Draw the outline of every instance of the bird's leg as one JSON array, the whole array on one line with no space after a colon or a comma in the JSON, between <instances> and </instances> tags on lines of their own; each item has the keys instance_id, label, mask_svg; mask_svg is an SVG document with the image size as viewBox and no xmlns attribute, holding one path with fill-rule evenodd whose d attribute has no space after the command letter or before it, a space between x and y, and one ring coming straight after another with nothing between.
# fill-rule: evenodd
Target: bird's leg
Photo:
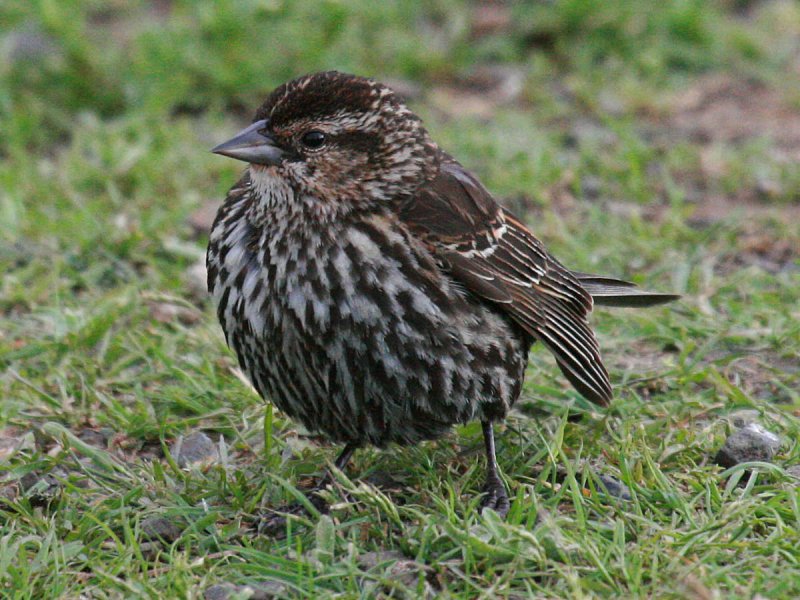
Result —
<instances>
[{"instance_id":1,"label":"bird's leg","mask_svg":"<svg viewBox=\"0 0 800 600\"><path fill-rule=\"evenodd\" d=\"M270 509L262 518L258 526L259 533L275 535L284 531L288 515L300 515L307 512L306 504L299 502L295 502L276 510ZM326 487L333 477L331 469L327 469L317 482L306 494L308 500L317 511L324 514L328 512L329 507L325 501L319 493ZM334 461L335 468L343 471L358 446L349 442Z\"/></svg>"},{"instance_id":2,"label":"bird's leg","mask_svg":"<svg viewBox=\"0 0 800 600\"><path fill-rule=\"evenodd\" d=\"M319 498L318 492L323 490L328 484L332 480L333 474L330 469L326 469L322 476L309 493L309 498L317 509L324 512L314 501L314 498ZM357 448L355 444L347 444L340 453L334 462L334 465L337 470L343 471ZM324 501L322 505L324 506Z\"/></svg>"},{"instance_id":3,"label":"bird's leg","mask_svg":"<svg viewBox=\"0 0 800 600\"><path fill-rule=\"evenodd\" d=\"M486 508L491 508L501 517L505 517L509 509L509 498L505 487L499 475L495 449L495 443L492 423L485 420L482 424L484 440L487 458L487 469L486 482L483 489L484 497L481 502L480 507L481 511Z\"/></svg>"}]
</instances>

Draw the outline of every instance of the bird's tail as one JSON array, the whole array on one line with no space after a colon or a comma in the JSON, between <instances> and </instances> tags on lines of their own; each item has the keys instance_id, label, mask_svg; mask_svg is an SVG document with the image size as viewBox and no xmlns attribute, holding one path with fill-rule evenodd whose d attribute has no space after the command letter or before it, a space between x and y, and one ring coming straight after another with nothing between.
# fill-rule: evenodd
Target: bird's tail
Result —
<instances>
[{"instance_id":1,"label":"bird's tail","mask_svg":"<svg viewBox=\"0 0 800 600\"><path fill-rule=\"evenodd\" d=\"M613 278L575 272L574 274L578 279L583 288L591 295L596 305L622 307L647 307L673 301L679 299L681 295L640 290L634 283Z\"/></svg>"}]
</instances>

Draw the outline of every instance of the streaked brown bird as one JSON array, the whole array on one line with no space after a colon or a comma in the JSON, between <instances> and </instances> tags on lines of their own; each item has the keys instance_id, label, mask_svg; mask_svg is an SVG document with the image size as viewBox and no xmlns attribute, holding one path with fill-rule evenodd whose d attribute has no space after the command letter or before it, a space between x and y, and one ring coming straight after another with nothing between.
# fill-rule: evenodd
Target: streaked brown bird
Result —
<instances>
[{"instance_id":1,"label":"streaked brown bird","mask_svg":"<svg viewBox=\"0 0 800 600\"><path fill-rule=\"evenodd\" d=\"M410 444L439 437L455 424L482 421L488 465L482 505L505 515L510 503L496 463L493 423L503 419L520 394L530 345L538 340L552 353L565 377L588 399L604 406L612 397L611 384L587 318L594 304L643 307L674 300L677 295L645 292L628 282L570 271L551 255L519 219L498 204L477 178L432 141L422 123L389 88L373 80L337 72L324 72L300 77L277 88L257 111L253 124L212 151L250 164L231 189L213 224L207 255L208 282L227 341L256 390L293 419L345 446L334 465L342 470L356 448L366 445Z\"/></svg>"}]
</instances>

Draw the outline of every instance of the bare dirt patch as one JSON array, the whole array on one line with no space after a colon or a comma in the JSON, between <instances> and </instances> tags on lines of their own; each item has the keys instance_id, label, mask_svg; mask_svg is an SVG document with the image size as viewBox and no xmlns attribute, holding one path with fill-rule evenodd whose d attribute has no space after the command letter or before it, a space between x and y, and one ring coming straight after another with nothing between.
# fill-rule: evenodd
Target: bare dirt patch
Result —
<instances>
[{"instance_id":1,"label":"bare dirt patch","mask_svg":"<svg viewBox=\"0 0 800 600\"><path fill-rule=\"evenodd\" d=\"M756 222L750 224L748 228L738 236L737 248L720 256L720 260L715 264L715 272L722 274L730 273L737 270L751 266L755 266L767 272L775 274L785 271L795 271L800 269L800 239L794 238L782 238L765 229L763 225ZM788 212L797 212L797 218L800 218L800 207L791 207L793 211L786 207Z\"/></svg>"},{"instance_id":2,"label":"bare dirt patch","mask_svg":"<svg viewBox=\"0 0 800 600\"><path fill-rule=\"evenodd\" d=\"M689 223L693 226L702 228L727 219L733 215L737 216L744 222L762 222L770 219L791 222L800 222L800 204L767 204L757 201L754 197L753 190L744 189L732 197L711 193L698 193L696 207L689 219Z\"/></svg>"},{"instance_id":3,"label":"bare dirt patch","mask_svg":"<svg viewBox=\"0 0 800 600\"><path fill-rule=\"evenodd\" d=\"M730 152L745 148L750 144L763 143L766 160L781 170L800 163L800 109L793 105L786 92L778 86L770 86L755 80L715 74L697 80L687 88L674 95L669 101L669 114L657 126L658 131L672 141L687 140L697 145L699 154L697 169L683 174L684 182L697 206L689 221L696 226L707 226L736 214L747 220L773 218L797 220L800 214L800 198L791 198L792 192L783 190L780 181L767 174L753 176L754 181L733 191L723 192L719 183L742 167L729 157Z\"/></svg>"},{"instance_id":4,"label":"bare dirt patch","mask_svg":"<svg viewBox=\"0 0 800 600\"><path fill-rule=\"evenodd\" d=\"M724 75L713 75L699 80L674 98L674 110L668 122L680 135L703 145L718 143L738 144L758 138L766 137L770 139L777 157L787 160L800 161L800 110L790 105L781 91L758 82L745 79L737 79Z\"/></svg>"},{"instance_id":5,"label":"bare dirt patch","mask_svg":"<svg viewBox=\"0 0 800 600\"><path fill-rule=\"evenodd\" d=\"M795 389L800 371L800 364L795 360L767 349L752 349L736 352L721 350L710 354L703 362L715 364L720 373L724 375L728 381L750 397L777 403L788 403L792 401L790 390Z\"/></svg>"},{"instance_id":6,"label":"bare dirt patch","mask_svg":"<svg viewBox=\"0 0 800 600\"><path fill-rule=\"evenodd\" d=\"M791 399L787 391L797 377L800 367L797 363L784 358L765 353L757 355L748 355L736 358L730 362L723 368L723 372L730 381L751 397L778 402L790 402Z\"/></svg>"}]
</instances>

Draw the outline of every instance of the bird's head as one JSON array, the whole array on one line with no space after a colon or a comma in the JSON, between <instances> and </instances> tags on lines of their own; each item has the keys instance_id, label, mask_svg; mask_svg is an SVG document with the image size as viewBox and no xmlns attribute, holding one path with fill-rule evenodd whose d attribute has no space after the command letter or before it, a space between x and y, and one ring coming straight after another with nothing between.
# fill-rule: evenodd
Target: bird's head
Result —
<instances>
[{"instance_id":1,"label":"bird's head","mask_svg":"<svg viewBox=\"0 0 800 600\"><path fill-rule=\"evenodd\" d=\"M400 199L411 194L438 169L437 149L419 120L389 88L370 79L333 71L307 75L286 83L275 89L257 112L253 124L228 141L214 148L214 152L250 163L250 177L254 187L288 186L293 200L298 200L327 214L358 207L367 207Z\"/></svg>"}]
</instances>

